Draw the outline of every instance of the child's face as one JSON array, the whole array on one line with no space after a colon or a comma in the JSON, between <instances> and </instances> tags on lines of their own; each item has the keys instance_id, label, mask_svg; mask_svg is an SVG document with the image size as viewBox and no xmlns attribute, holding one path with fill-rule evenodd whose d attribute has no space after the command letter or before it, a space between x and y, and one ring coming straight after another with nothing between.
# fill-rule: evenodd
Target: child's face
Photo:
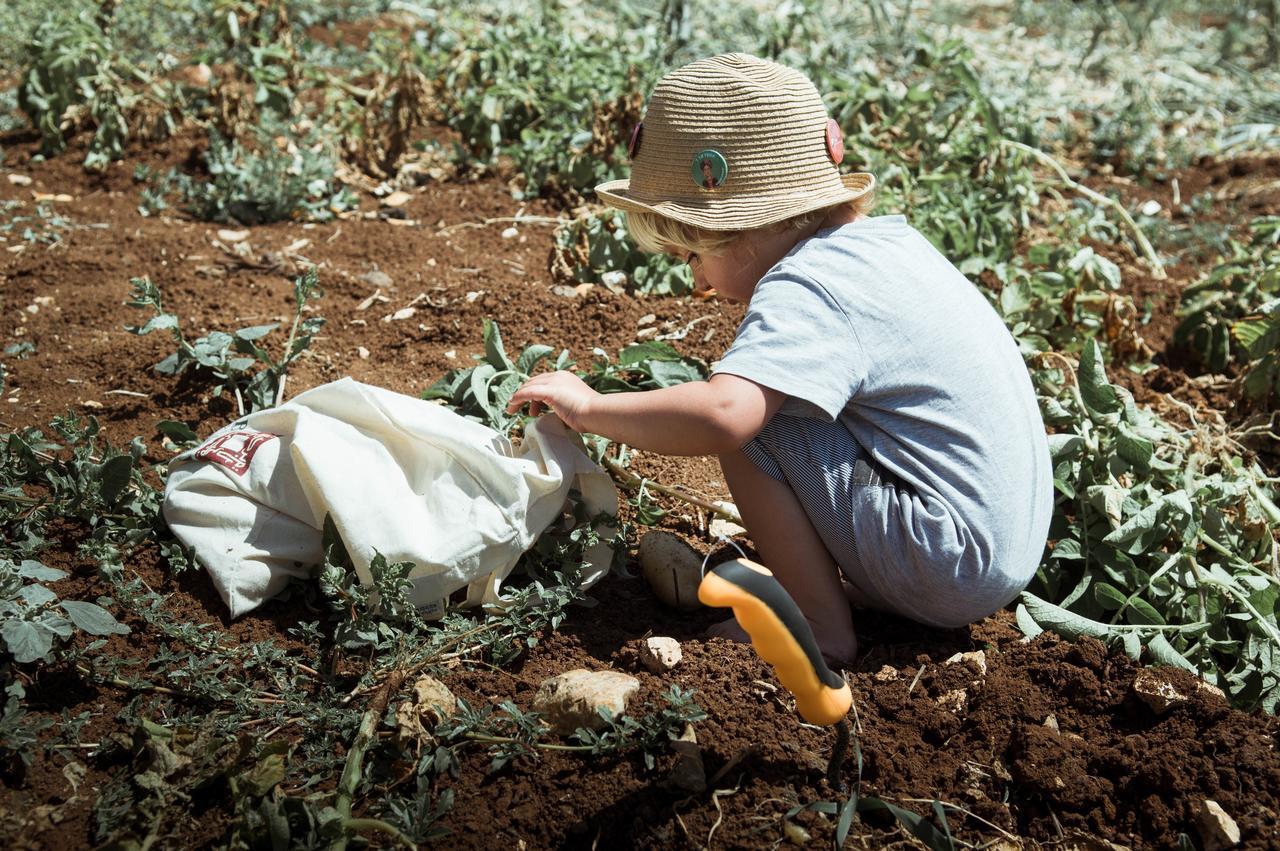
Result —
<instances>
[{"instance_id":1,"label":"child's face","mask_svg":"<svg viewBox=\"0 0 1280 851\"><path fill-rule=\"evenodd\" d=\"M695 291L700 292L714 288L719 295L730 301L745 303L749 301L759 280L800 241L818 228L814 227L803 231L789 228L781 231L772 231L768 228L745 232L719 253L702 255L694 254L685 256L694 274Z\"/></svg>"}]
</instances>

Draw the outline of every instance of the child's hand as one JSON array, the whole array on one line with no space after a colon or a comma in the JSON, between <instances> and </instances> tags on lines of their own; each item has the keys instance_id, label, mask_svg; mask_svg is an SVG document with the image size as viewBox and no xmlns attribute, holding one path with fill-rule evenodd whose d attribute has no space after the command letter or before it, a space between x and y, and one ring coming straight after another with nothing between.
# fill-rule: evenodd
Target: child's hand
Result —
<instances>
[{"instance_id":1,"label":"child's hand","mask_svg":"<svg viewBox=\"0 0 1280 851\"><path fill-rule=\"evenodd\" d=\"M530 415L536 416L547 410L553 411L569 428L579 432L588 431L585 421L590 405L599 395L572 372L559 371L537 375L524 384L513 394L507 405L507 413L513 413L528 401Z\"/></svg>"}]
</instances>

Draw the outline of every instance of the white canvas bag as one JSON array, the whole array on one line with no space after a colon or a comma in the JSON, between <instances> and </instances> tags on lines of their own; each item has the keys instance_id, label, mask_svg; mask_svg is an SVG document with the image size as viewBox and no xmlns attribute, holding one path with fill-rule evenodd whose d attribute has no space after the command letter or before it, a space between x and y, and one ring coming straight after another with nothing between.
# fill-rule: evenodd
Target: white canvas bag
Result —
<instances>
[{"instance_id":1,"label":"white canvas bag","mask_svg":"<svg viewBox=\"0 0 1280 851\"><path fill-rule=\"evenodd\" d=\"M520 556L564 509L570 487L577 487L590 514L617 513L617 496L610 479L583 451L579 437L552 416L531 423L518 450L501 434L436 404L344 378L303 393L286 404L239 419L172 461L162 510L169 526L210 574L234 619L283 590L290 576L308 577L323 557L321 539L325 515L331 515L363 584L371 583L370 562L378 552L390 562L413 561L411 600L425 617L439 617L452 593L466 587L466 605L497 602L499 587ZM587 586L608 572L612 551L604 541L588 552L582 578ZM600 530L603 539L613 538L613 528Z\"/></svg>"}]
</instances>

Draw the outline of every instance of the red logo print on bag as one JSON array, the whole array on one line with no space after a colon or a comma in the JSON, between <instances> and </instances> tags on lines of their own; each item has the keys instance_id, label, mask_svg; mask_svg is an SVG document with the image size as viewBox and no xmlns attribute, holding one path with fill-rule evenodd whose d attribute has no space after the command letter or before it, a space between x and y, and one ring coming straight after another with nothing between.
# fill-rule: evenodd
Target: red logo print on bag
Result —
<instances>
[{"instance_id":1,"label":"red logo print on bag","mask_svg":"<svg viewBox=\"0 0 1280 851\"><path fill-rule=\"evenodd\" d=\"M267 432L243 431L232 431L214 438L198 449L194 456L197 460L208 461L221 465L237 475L243 475L248 469L252 459L259 447L278 436Z\"/></svg>"}]
</instances>

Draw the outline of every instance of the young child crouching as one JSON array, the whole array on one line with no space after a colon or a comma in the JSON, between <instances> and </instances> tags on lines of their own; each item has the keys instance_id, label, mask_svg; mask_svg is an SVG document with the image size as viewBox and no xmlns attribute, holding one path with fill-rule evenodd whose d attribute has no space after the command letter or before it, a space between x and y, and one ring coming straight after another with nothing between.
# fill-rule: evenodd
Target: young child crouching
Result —
<instances>
[{"instance_id":1,"label":"young child crouching","mask_svg":"<svg viewBox=\"0 0 1280 851\"><path fill-rule=\"evenodd\" d=\"M1044 548L1052 505L1052 483L1045 431L1027 371L1012 337L980 292L900 215L867 218L874 181L870 174L839 174L844 142L813 84L794 70L741 53L692 62L663 78L651 96L643 123L632 136L632 177L597 187L602 200L627 212L629 231L645 250L670 252L688 261L697 287L749 305L735 338L709 380L639 393L600 395L568 371L534 376L513 395L509 409L552 410L569 426L644 450L673 455L715 454L761 559L805 612L825 657L837 663L853 661L856 643L849 601L935 626L954 627L978 620L1009 603L1033 577ZM732 620L711 633L746 641Z\"/></svg>"}]
</instances>

